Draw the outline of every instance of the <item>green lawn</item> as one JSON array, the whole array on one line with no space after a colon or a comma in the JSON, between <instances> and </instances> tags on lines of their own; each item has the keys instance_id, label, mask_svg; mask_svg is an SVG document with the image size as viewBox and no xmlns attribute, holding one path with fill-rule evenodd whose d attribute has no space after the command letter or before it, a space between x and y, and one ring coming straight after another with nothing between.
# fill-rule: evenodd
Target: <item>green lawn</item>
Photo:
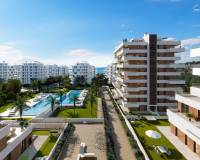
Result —
<instances>
[{"instance_id":1,"label":"green lawn","mask_svg":"<svg viewBox=\"0 0 200 160\"><path fill-rule=\"evenodd\" d=\"M35 157L41 157L49 155L49 154L54 146L57 140L58 139L54 136L50 137L50 135L45 142L41 147L40 149L37 153Z\"/></svg>"},{"instance_id":2,"label":"green lawn","mask_svg":"<svg viewBox=\"0 0 200 160\"><path fill-rule=\"evenodd\" d=\"M41 147L39 151L37 153L35 157L41 157L49 155L49 154L54 146L57 140L57 137L55 135L51 136L50 135L50 131L48 130L36 130L31 133L34 135L49 135L49 136L42 146Z\"/></svg>"},{"instance_id":3,"label":"green lawn","mask_svg":"<svg viewBox=\"0 0 200 160\"><path fill-rule=\"evenodd\" d=\"M10 103L6 104L0 107L0 113L2 113L6 111L8 109L12 107L13 107L13 103Z\"/></svg>"},{"instance_id":4,"label":"green lawn","mask_svg":"<svg viewBox=\"0 0 200 160\"><path fill-rule=\"evenodd\" d=\"M165 120L160 120L156 122L152 123L147 122L149 121L143 120L138 120L140 121L135 121L133 125L133 122L132 125L137 134L139 138L142 142L145 149L150 158L150 159L155 160L159 160L174 159L185 160L185 158L183 156L171 143L156 127L157 126L168 126L169 124L169 122ZM156 152L152 147L153 145L157 146L158 145L162 145L168 147L172 153L170 156L166 157L162 157L158 154ZM160 133L161 134L161 138L159 139L154 139L147 136L146 137L145 131L147 131L148 130L154 130Z\"/></svg>"},{"instance_id":5,"label":"green lawn","mask_svg":"<svg viewBox=\"0 0 200 160\"><path fill-rule=\"evenodd\" d=\"M34 135L50 135L50 134L49 130L35 130L31 133Z\"/></svg>"},{"instance_id":6,"label":"green lawn","mask_svg":"<svg viewBox=\"0 0 200 160\"><path fill-rule=\"evenodd\" d=\"M97 103L96 101L93 105L92 114L91 111L91 106L89 100L86 100L86 103L84 108L76 108L75 111L75 115L74 113L74 109L72 108L64 108L64 106L62 110L61 108L61 111L58 112L56 116L55 114L55 117L70 118L96 118L97 116Z\"/></svg>"}]
</instances>

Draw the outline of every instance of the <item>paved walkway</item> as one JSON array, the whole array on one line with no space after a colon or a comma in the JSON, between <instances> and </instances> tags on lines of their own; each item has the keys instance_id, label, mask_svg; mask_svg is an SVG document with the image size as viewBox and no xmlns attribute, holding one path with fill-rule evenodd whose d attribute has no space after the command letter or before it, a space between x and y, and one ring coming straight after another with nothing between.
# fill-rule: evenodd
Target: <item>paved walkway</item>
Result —
<instances>
[{"instance_id":1,"label":"paved walkway","mask_svg":"<svg viewBox=\"0 0 200 160\"><path fill-rule=\"evenodd\" d=\"M97 118L103 118L103 113L102 106L102 102L101 98L97 98L98 102L97 105L98 103L97 112Z\"/></svg>"},{"instance_id":2,"label":"paved walkway","mask_svg":"<svg viewBox=\"0 0 200 160\"><path fill-rule=\"evenodd\" d=\"M104 97L106 101L107 106L110 118L113 128L115 139L115 145L117 150L116 153L118 153L117 158L117 160L134 160L136 159L134 153L133 154L133 149L131 147L127 136L122 125L118 115L109 96L107 91L104 91Z\"/></svg>"},{"instance_id":3,"label":"paved walkway","mask_svg":"<svg viewBox=\"0 0 200 160\"><path fill-rule=\"evenodd\" d=\"M199 160L199 157L193 152L182 142L173 134L170 131L170 127L166 126L168 127L164 126L158 126L157 128L161 131L164 136L168 138L168 139L179 151L182 155L184 155L185 158L189 160Z\"/></svg>"},{"instance_id":4,"label":"paved walkway","mask_svg":"<svg viewBox=\"0 0 200 160\"><path fill-rule=\"evenodd\" d=\"M87 152L90 153L95 153L95 156L96 154L98 160L106 160L106 146L104 129L104 125L102 124L75 124L75 130L72 136L68 139L63 148L63 152L62 152L60 160L76 160L80 150L80 146L81 142L85 142L87 146Z\"/></svg>"},{"instance_id":5,"label":"paved walkway","mask_svg":"<svg viewBox=\"0 0 200 160\"><path fill-rule=\"evenodd\" d=\"M46 140L48 137L49 136L38 136L34 141L21 155L18 160L26 159L28 160L32 160L42 145Z\"/></svg>"}]
</instances>

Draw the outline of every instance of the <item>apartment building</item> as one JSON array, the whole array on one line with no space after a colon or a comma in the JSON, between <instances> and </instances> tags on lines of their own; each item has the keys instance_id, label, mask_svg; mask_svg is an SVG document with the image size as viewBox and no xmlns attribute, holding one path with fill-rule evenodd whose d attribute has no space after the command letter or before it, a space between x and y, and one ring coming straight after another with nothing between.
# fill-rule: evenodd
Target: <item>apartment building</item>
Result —
<instances>
[{"instance_id":1,"label":"apartment building","mask_svg":"<svg viewBox=\"0 0 200 160\"><path fill-rule=\"evenodd\" d=\"M76 77L79 76L84 76L84 77L88 84L91 84L92 80L95 76L95 67L91 65L86 62L82 62L80 63L76 63L73 67L72 65L72 70L71 74L73 75L69 76L72 78L72 83Z\"/></svg>"},{"instance_id":2,"label":"apartment building","mask_svg":"<svg viewBox=\"0 0 200 160\"><path fill-rule=\"evenodd\" d=\"M21 70L22 74L21 72L22 77L21 78L21 82L24 84L31 84L32 80L37 79L44 80L45 78L45 69L43 64L39 62L35 61L31 61L33 62L24 62L21 67L23 68Z\"/></svg>"},{"instance_id":3,"label":"apartment building","mask_svg":"<svg viewBox=\"0 0 200 160\"><path fill-rule=\"evenodd\" d=\"M69 75L69 70L68 66L66 66L62 65L64 66L59 66L59 71L58 72L59 76L65 76Z\"/></svg>"},{"instance_id":4,"label":"apartment building","mask_svg":"<svg viewBox=\"0 0 200 160\"><path fill-rule=\"evenodd\" d=\"M115 78L115 82L113 82L115 96L121 106L123 110L128 111L143 112L160 113L166 113L166 108L175 108L177 104L175 100L175 92L181 90L181 86L186 82L178 79L178 77L181 73L181 69L184 68L184 64L175 64L176 59L175 54L184 51L184 48L181 48L180 41L170 39L166 38L160 38L155 34L144 34L143 38L137 39L124 40L114 51L116 69Z\"/></svg>"},{"instance_id":5,"label":"apartment building","mask_svg":"<svg viewBox=\"0 0 200 160\"><path fill-rule=\"evenodd\" d=\"M20 80L21 76L21 66L19 65L9 65L8 67L7 80L10 79L16 79Z\"/></svg>"},{"instance_id":6,"label":"apartment building","mask_svg":"<svg viewBox=\"0 0 200 160\"><path fill-rule=\"evenodd\" d=\"M114 77L115 71L116 69L114 64L111 64L107 66L105 70L105 75L108 79L108 83L111 84L113 81L114 83Z\"/></svg>"},{"instance_id":7,"label":"apartment building","mask_svg":"<svg viewBox=\"0 0 200 160\"><path fill-rule=\"evenodd\" d=\"M177 109L168 109L167 111L168 119L170 123L171 132L176 136L186 145L194 152L200 156L200 86L192 86L190 89L190 94L176 94L175 98L178 103ZM197 54L193 55L194 52L198 51L200 57L200 49L198 50L191 51L193 56L197 56L195 55ZM193 72L198 73L195 75L199 75L200 73L195 71L200 69L200 68L196 68Z\"/></svg>"},{"instance_id":8,"label":"apartment building","mask_svg":"<svg viewBox=\"0 0 200 160\"><path fill-rule=\"evenodd\" d=\"M4 125L6 124L0 124L0 159L3 160L14 160L18 159L22 152L26 150L32 142L32 135L33 125L31 125L24 129L21 129L21 127L15 127L10 124Z\"/></svg>"},{"instance_id":9,"label":"apartment building","mask_svg":"<svg viewBox=\"0 0 200 160\"><path fill-rule=\"evenodd\" d=\"M0 80L6 81L7 80L8 72L8 64L4 61L0 63Z\"/></svg>"},{"instance_id":10,"label":"apartment building","mask_svg":"<svg viewBox=\"0 0 200 160\"><path fill-rule=\"evenodd\" d=\"M56 64L52 65L48 65L44 66L45 68L45 76L46 78L51 77L55 77L59 75L59 69L58 65L54 65Z\"/></svg>"}]
</instances>

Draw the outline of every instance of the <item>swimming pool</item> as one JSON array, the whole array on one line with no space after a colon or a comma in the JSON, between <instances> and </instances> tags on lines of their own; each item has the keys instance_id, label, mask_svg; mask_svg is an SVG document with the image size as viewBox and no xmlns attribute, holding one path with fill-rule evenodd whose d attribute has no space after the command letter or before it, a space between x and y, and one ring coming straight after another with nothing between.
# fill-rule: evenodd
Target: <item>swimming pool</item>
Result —
<instances>
[{"instance_id":1,"label":"swimming pool","mask_svg":"<svg viewBox=\"0 0 200 160\"><path fill-rule=\"evenodd\" d=\"M51 104L48 98L50 96L48 96L44 98L37 103L35 105L30 108L23 111L23 115L26 116L36 116L47 110L51 108ZM72 90L67 93L68 94L63 95L63 99L62 104L64 106L73 105L73 98L72 98L75 94L78 98L80 95L82 90ZM54 94L51 95L55 96L57 101L59 102L59 98L60 99L58 95Z\"/></svg>"},{"instance_id":2,"label":"swimming pool","mask_svg":"<svg viewBox=\"0 0 200 160\"><path fill-rule=\"evenodd\" d=\"M73 103L73 97L75 96L79 97L81 93L82 90L72 90L66 94L63 101L62 100L62 105L65 106L72 105Z\"/></svg>"}]
</instances>

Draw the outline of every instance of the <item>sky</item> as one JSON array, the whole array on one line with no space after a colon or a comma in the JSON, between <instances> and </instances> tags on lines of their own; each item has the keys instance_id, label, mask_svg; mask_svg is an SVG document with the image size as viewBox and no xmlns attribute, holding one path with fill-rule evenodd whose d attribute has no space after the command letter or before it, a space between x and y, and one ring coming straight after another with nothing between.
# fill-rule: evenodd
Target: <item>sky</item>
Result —
<instances>
[{"instance_id":1,"label":"sky","mask_svg":"<svg viewBox=\"0 0 200 160\"><path fill-rule=\"evenodd\" d=\"M105 66L112 62L114 49L124 38L133 38L142 37L145 32L156 33L160 36L167 37L172 37L180 40L189 48L200 44L200 0L0 0L0 61L6 60L9 63L18 63L24 60L34 59L42 62L46 64L73 65L77 62L86 61L93 65L100 67Z\"/></svg>"}]
</instances>

